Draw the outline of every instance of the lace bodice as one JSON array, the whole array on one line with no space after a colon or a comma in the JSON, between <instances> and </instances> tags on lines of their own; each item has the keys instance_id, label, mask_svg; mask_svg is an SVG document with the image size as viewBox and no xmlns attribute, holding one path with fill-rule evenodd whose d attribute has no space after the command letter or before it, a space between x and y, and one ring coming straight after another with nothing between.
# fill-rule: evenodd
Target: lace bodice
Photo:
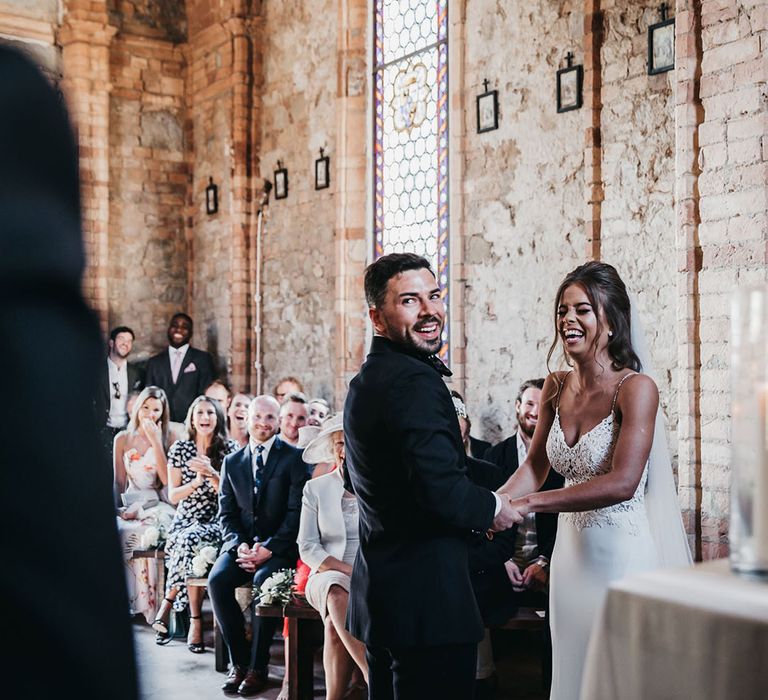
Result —
<instances>
[{"instance_id":1,"label":"lace bodice","mask_svg":"<svg viewBox=\"0 0 768 700\"><path fill-rule=\"evenodd\" d=\"M553 424L548 437L546 447L548 458L553 469L565 477L565 486L587 482L593 478L611 471L613 456L620 428L613 411L592 429L581 436L572 447L568 446L560 423L559 408L557 406ZM639 484L633 496L629 500L606 507L588 511L560 513L560 520L571 523L580 530L586 527L620 526L629 528L630 532L637 533L640 519L645 518L644 495L648 468L646 464Z\"/></svg>"}]
</instances>

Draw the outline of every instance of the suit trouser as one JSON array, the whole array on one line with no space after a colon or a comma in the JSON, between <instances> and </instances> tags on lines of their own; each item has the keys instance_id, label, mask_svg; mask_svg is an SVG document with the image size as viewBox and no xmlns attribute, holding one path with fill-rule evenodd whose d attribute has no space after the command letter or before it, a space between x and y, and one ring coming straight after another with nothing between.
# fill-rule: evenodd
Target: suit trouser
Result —
<instances>
[{"instance_id":1,"label":"suit trouser","mask_svg":"<svg viewBox=\"0 0 768 700\"><path fill-rule=\"evenodd\" d=\"M369 667L369 700L423 700L427 698L439 698L443 700L472 700L474 689L477 643L408 648L389 648L367 645L366 654Z\"/></svg>"},{"instance_id":2,"label":"suit trouser","mask_svg":"<svg viewBox=\"0 0 768 700\"><path fill-rule=\"evenodd\" d=\"M245 623L243 613L235 597L235 588L251 582L256 586L260 586L271 574L280 569L290 567L292 563L285 559L274 555L252 574L243 570L236 562L236 554L233 549L219 556L214 564L208 579L208 590L215 615L228 648L232 664L266 673L269 660L269 650L273 636L280 622L279 618L264 618L252 615L252 640L250 649L245 634Z\"/></svg>"}]
</instances>

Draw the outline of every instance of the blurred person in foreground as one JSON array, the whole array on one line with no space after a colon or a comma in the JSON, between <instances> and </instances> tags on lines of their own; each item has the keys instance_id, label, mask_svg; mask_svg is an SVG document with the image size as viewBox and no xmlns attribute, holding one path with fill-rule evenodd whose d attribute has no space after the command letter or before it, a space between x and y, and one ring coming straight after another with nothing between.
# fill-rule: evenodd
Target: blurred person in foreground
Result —
<instances>
[{"instance_id":1,"label":"blurred person in foreground","mask_svg":"<svg viewBox=\"0 0 768 700\"><path fill-rule=\"evenodd\" d=\"M5 557L0 613L14 637L1 659L5 697L43 698L54 688L71 688L80 698L136 700L137 682L126 591L115 519L112 485L92 405L104 352L98 325L81 294L84 253L81 232L77 148L62 102L40 72L18 53L0 46L0 296L0 362L13 370L6 377L7 400L1 402L0 419L6 439L0 441L0 502L5 524L2 543ZM57 417L46 421L46 449L39 445L40 395ZM58 537L51 523L67 522L66 537Z\"/></svg>"}]
</instances>

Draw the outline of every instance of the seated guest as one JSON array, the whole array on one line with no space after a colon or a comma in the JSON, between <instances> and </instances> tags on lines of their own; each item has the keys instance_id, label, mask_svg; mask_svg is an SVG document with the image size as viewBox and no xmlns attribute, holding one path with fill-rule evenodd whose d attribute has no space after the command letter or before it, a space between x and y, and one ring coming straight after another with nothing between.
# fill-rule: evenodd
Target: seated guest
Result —
<instances>
[{"instance_id":1,"label":"seated guest","mask_svg":"<svg viewBox=\"0 0 768 700\"><path fill-rule=\"evenodd\" d=\"M300 557L312 569L305 590L307 600L320 614L325 626L323 661L328 700L339 700L345 696L356 663L367 681L368 668L363 643L351 636L345 626L352 566L359 546L358 521L358 505L355 496L344 487L343 465L344 459L344 441L342 413L325 421L319 434L304 451L303 458L306 463L332 462L336 468L331 472L307 482L304 488L298 540Z\"/></svg>"},{"instance_id":2,"label":"seated guest","mask_svg":"<svg viewBox=\"0 0 768 700\"><path fill-rule=\"evenodd\" d=\"M285 443L276 433L280 406L274 396L260 395L251 402L248 414L249 444L226 458L222 470L219 504L219 517L223 539L221 554L214 564L208 580L209 596L231 659L231 665L227 680L222 687L222 691L246 696L258 693L266 687L270 645L278 623L277 619L253 615L251 623L251 643L246 640L244 617L235 596L235 588L248 583L258 587L275 571L293 566L298 555L296 543L301 505L301 494L306 478L306 470L299 450Z\"/></svg>"},{"instance_id":3,"label":"seated guest","mask_svg":"<svg viewBox=\"0 0 768 700\"><path fill-rule=\"evenodd\" d=\"M229 386L221 379L215 379L204 389L203 394L205 396L219 401L226 416L232 399L232 392Z\"/></svg>"},{"instance_id":4,"label":"seated guest","mask_svg":"<svg viewBox=\"0 0 768 700\"><path fill-rule=\"evenodd\" d=\"M471 422L468 416L465 407L462 414L457 414L462 438L465 448L466 455L480 459L484 459L484 453L491 447L490 443L471 436L470 434L471 426ZM456 398L460 402L462 406L465 406L464 400L461 394L455 390L451 390L450 393L456 406Z\"/></svg>"},{"instance_id":5,"label":"seated guest","mask_svg":"<svg viewBox=\"0 0 768 700\"><path fill-rule=\"evenodd\" d=\"M281 405L279 414L280 418L279 429L280 436L283 441L292 446L297 446L299 438L299 429L307 424L307 401L303 394L289 394Z\"/></svg>"},{"instance_id":6,"label":"seated guest","mask_svg":"<svg viewBox=\"0 0 768 700\"><path fill-rule=\"evenodd\" d=\"M157 642L164 643L168 638L168 623L171 610L182 611L189 602L191 620L187 647L194 653L203 653L204 648L200 618L203 592L202 587L193 587L188 591L184 582L192 570L191 563L197 549L207 544L218 547L221 540L221 533L217 517L217 495L219 491L220 471L225 456L237 450L237 444L226 438L224 413L218 402L199 395L188 408L186 424L190 439L172 444L168 457L170 489L169 500L178 505L166 544L168 575L165 597L153 627L158 634Z\"/></svg>"},{"instance_id":7,"label":"seated guest","mask_svg":"<svg viewBox=\"0 0 768 700\"><path fill-rule=\"evenodd\" d=\"M248 407L253 397L244 393L236 393L232 398L227 414L227 420L228 432L230 439L234 440L241 448L248 444L248 436L247 419Z\"/></svg>"},{"instance_id":8,"label":"seated guest","mask_svg":"<svg viewBox=\"0 0 768 700\"><path fill-rule=\"evenodd\" d=\"M273 395L281 405L285 399L289 394L304 394L304 389L302 383L294 376L289 375L282 378L278 381L273 390Z\"/></svg>"},{"instance_id":9,"label":"seated guest","mask_svg":"<svg viewBox=\"0 0 768 700\"><path fill-rule=\"evenodd\" d=\"M309 400L308 405L308 410L307 425L314 426L320 426L330 413L330 405L325 399L317 397Z\"/></svg>"},{"instance_id":10,"label":"seated guest","mask_svg":"<svg viewBox=\"0 0 768 700\"><path fill-rule=\"evenodd\" d=\"M128 593L131 614L143 614L148 623L154 618L158 606L157 583L157 568L154 561L146 558L131 560L134 550L143 548L142 537L150 527L168 529L174 515L174 508L163 501L163 490L167 483L166 443L169 412L165 393L159 387L147 387L139 394L127 429L117 434L114 441L114 468L116 491L120 494L123 507L119 509L118 526L126 569Z\"/></svg>"}]
</instances>

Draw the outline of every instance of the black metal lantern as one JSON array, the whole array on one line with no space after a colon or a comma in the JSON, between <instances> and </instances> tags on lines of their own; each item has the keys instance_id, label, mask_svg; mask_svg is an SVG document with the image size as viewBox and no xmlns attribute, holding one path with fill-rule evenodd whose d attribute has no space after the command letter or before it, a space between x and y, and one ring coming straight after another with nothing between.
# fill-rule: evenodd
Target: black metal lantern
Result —
<instances>
[{"instance_id":1,"label":"black metal lantern","mask_svg":"<svg viewBox=\"0 0 768 700\"><path fill-rule=\"evenodd\" d=\"M288 194L288 171L283 165L282 161L278 160L277 164L278 168L274 172L275 199L278 200L287 198Z\"/></svg>"},{"instance_id":2,"label":"black metal lantern","mask_svg":"<svg viewBox=\"0 0 768 700\"><path fill-rule=\"evenodd\" d=\"M206 206L206 214L211 215L216 214L218 210L218 187L214 183L212 177L209 177L209 183L205 190Z\"/></svg>"}]
</instances>

